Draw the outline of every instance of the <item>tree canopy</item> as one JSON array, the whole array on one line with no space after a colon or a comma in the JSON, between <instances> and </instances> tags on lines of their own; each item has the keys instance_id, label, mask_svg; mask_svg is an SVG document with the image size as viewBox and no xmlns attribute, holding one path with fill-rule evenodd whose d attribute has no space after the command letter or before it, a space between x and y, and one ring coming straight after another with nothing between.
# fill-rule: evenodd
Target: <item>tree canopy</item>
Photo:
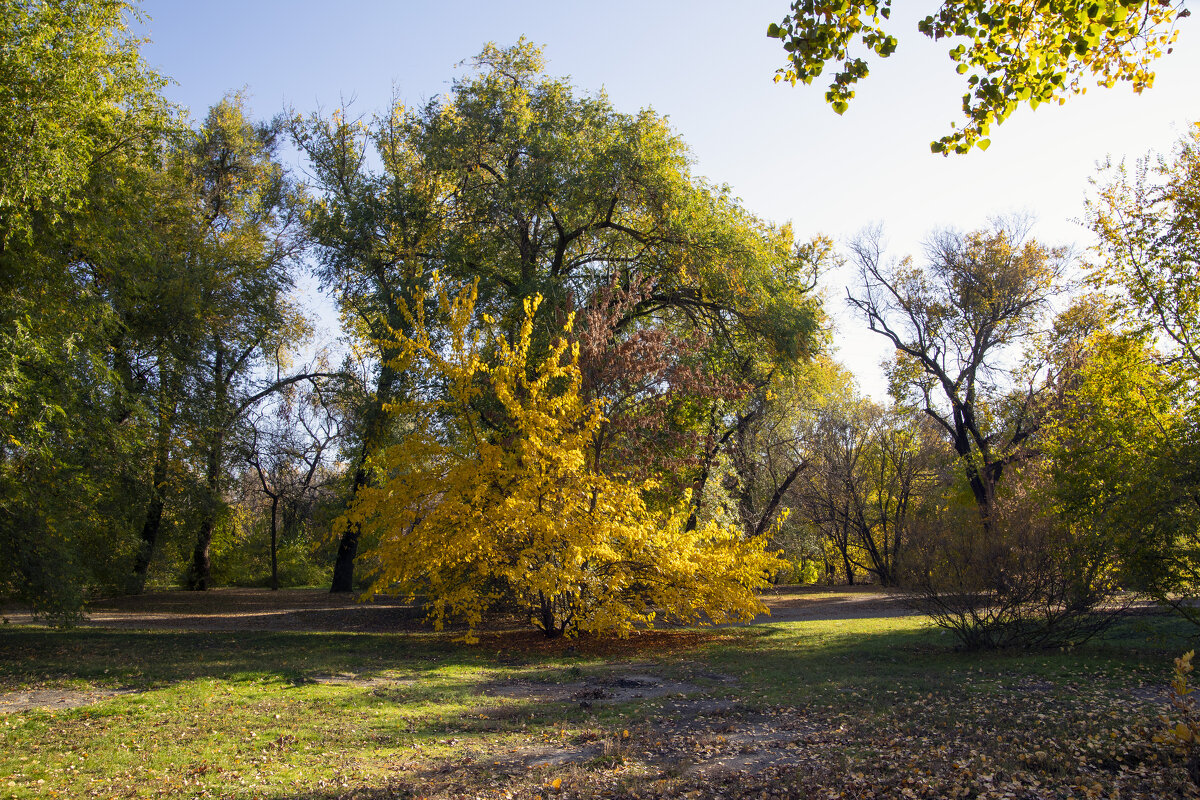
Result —
<instances>
[{"instance_id":1,"label":"tree canopy","mask_svg":"<svg viewBox=\"0 0 1200 800\"><path fill-rule=\"evenodd\" d=\"M1023 387L1014 377L1011 348L1030 343L1031 335L1047 311L1049 299L1059 292L1068 254L1065 248L1046 247L1029 238L1027 222L996 219L991 228L963 234L945 230L927 240L927 264L918 268L909 258L890 265L884 262L880 230L876 229L859 238L853 246L863 285L858 294L848 293L848 301L864 318L871 330L887 338L897 349L890 376L894 395L900 403L921 410L936 423L959 456L985 526L1004 467L1017 455L1017 447L1037 428L1034 399L1041 387L1031 380Z\"/></svg>"},{"instance_id":2,"label":"tree canopy","mask_svg":"<svg viewBox=\"0 0 1200 800\"><path fill-rule=\"evenodd\" d=\"M607 395L608 427L595 442L607 464L614 452L639 452L639 460L664 465L657 476L677 489L693 480L665 474L713 457L724 442L734 388L763 391L775 371L820 349L823 318L813 288L815 270L831 256L827 240L797 243L790 227L772 225L751 215L723 187L713 187L690 173L688 150L663 118L650 111L628 114L615 110L605 95L583 96L565 80L546 76L541 52L524 40L510 49L488 45L448 96L414 109L400 103L367 122L345 110L296 120L295 135L311 162L319 193L308 213L324 283L335 292L357 338L377 359L359 463L387 441L382 407L417 390L411 374L396 371L377 349L388 328L404 332L409 324L395 298L422 295L432 271L464 282L478 281L478 306L513 334L523 324L525 300L541 296L532 335L535 355L546 351L566 315L579 310L585 351L588 393ZM600 363L620 352L628 367L621 376L601 375ZM342 542L346 560L354 557L353 525ZM654 414L655 424L627 424L630 415ZM336 586L349 590L348 570L339 570ZM354 486L365 486L368 473L359 470ZM432 308L428 330L438 336ZM652 357L658 365L630 363Z\"/></svg>"},{"instance_id":3,"label":"tree canopy","mask_svg":"<svg viewBox=\"0 0 1200 800\"><path fill-rule=\"evenodd\" d=\"M1182 0L1050 0L1046 2L943 2L936 12L919 21L919 33L935 41L948 39L955 43L948 54L967 83L962 105L965 122L931 144L934 153L965 153L974 146L987 149L991 126L1000 124L1022 104L1063 103L1069 95L1086 92L1085 78L1094 78L1097 85L1107 87L1127 81L1136 93L1154 84L1153 61L1171 49L1176 37L1175 22L1190 13ZM868 57L888 58L897 50L898 38L885 29L891 16L892 0L842 0L833 3L810 0L792 0L789 13L778 23L770 23L767 36L783 40L789 65L778 70L776 79L810 84L831 65L837 70L825 94L826 100L837 113L843 113L854 96L854 86L869 73Z\"/></svg>"}]
</instances>

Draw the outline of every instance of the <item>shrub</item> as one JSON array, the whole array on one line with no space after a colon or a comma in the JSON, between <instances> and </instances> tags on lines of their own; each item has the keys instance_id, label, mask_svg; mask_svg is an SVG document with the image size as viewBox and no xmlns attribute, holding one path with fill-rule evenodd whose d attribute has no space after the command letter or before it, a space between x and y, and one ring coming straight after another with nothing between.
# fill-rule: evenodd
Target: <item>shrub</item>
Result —
<instances>
[{"instance_id":1,"label":"shrub","mask_svg":"<svg viewBox=\"0 0 1200 800\"><path fill-rule=\"evenodd\" d=\"M456 297L439 291L440 312L448 321L450 347L431 341L417 302L412 337L397 331L384 349L397 355L388 364L399 372L411 369L421 385L446 387L443 392L392 404L387 410L410 425L407 435L372 459L380 481L359 491L344 523L360 525L376 575L367 595L385 591L409 597L425 595L431 621L440 628L448 617L466 620L469 640L485 614L513 597L533 625L549 636L587 632L623 635L658 618L717 623L748 620L764 609L754 593L786 563L766 550L767 536L746 537L738 524L693 520L690 493L664 509L645 502L658 485L597 470L591 456L602 417L599 404L582 396L577 347L568 342L572 317L543 356L532 355L534 318L540 295L525 301L525 319L513 343L499 336L491 343L495 363L483 360L488 344L474 314L475 288L470 285ZM491 420L479 410L485 402L495 403Z\"/></svg>"},{"instance_id":2,"label":"shrub","mask_svg":"<svg viewBox=\"0 0 1200 800\"><path fill-rule=\"evenodd\" d=\"M1013 646L1046 647L1077 645L1112 623L1117 609L1103 606L1117 595L1115 553L1103 538L1066 523L1047 506L1041 473L1033 467L1012 475L1004 491L996 499L988 523L983 522L972 499L952 496L928 503L910 522L909 547L903 568L903 585L913 604L940 626L953 632L967 649L989 649Z\"/></svg>"}]
</instances>

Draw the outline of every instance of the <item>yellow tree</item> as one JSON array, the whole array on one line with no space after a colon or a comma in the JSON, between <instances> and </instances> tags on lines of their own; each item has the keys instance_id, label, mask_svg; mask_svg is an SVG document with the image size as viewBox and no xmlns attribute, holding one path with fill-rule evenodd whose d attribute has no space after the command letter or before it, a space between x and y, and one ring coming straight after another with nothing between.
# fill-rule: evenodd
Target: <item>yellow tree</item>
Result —
<instances>
[{"instance_id":1,"label":"yellow tree","mask_svg":"<svg viewBox=\"0 0 1200 800\"><path fill-rule=\"evenodd\" d=\"M448 339L435 342L425 324L423 297L411 304L409 334L393 330L383 346L392 367L419 376L417 384L439 389L386 408L407 427L402 440L381 452L372 465L379 479L359 492L345 522L360 525L377 569L368 595L383 591L426 598L431 620L439 629L448 617L463 618L472 632L489 608L514 601L547 636L585 632L627 634L636 624L651 625L660 615L687 622L722 622L747 619L765 609L754 593L782 563L764 548L766 537L746 537L738 527L710 524L689 529L690 506L686 495L665 511L648 508L642 496L653 484L597 471L588 456L603 417L598 404L582 399L577 345L568 343L571 317L544 357L530 361L538 296L525 300L523 322L512 342L488 334L491 318L475 318L475 286L452 296L440 285L437 296Z\"/></svg>"}]
</instances>

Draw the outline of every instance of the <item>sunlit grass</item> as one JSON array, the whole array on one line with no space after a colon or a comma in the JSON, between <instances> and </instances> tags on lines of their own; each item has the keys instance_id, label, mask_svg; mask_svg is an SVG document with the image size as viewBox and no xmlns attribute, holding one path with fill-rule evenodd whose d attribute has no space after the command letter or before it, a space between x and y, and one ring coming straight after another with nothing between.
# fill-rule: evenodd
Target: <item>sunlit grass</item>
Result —
<instances>
[{"instance_id":1,"label":"sunlit grass","mask_svg":"<svg viewBox=\"0 0 1200 800\"><path fill-rule=\"evenodd\" d=\"M174 633L11 629L0 632L0 685L9 690L139 690L88 706L54 711L32 710L0 715L0 797L105 796L335 797L347 787L368 791L432 779L436 766L470 762L481 770L454 791L483 791L504 754L550 743L591 747L588 758L555 771L503 773L514 787L566 774L575 792L594 781L597 793L617 790L628 777L653 773L655 752L721 747L715 733L677 731L672 742L650 741L675 696L584 708L580 703L499 696L484 691L499 684L558 685L629 672L650 673L694 686L691 696L733 702L739 717L796 722L842 731L828 763L877 782L901 774L889 766L906 758L941 765L966 787L984 765L998 774L1043 774L1043 780L1071 782L1094 742L1101 762L1131 751L1110 749L1152 726L1171 659L1188 646L1191 629L1168 617L1134 618L1087 646L1065 651L979 654L956 651L953 639L916 616L775 624L701 632L655 632L623 642L546 642L521 634L495 634L470 647L439 634ZM1144 747L1136 758L1151 763Z\"/></svg>"}]
</instances>

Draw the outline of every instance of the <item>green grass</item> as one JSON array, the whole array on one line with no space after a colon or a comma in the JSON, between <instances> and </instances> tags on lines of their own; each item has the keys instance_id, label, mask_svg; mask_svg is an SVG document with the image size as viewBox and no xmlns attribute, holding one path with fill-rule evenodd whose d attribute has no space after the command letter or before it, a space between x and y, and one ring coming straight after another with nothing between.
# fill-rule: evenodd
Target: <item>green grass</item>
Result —
<instances>
[{"instance_id":1,"label":"green grass","mask_svg":"<svg viewBox=\"0 0 1200 800\"><path fill-rule=\"evenodd\" d=\"M15 628L0 631L0 689L139 690L85 707L0 714L0 797L371 797L521 793L590 796L687 793L754 794L769 786L884 796L979 796L1015 781L1033 796L1086 796L1120 787L1122 796L1191 796L1180 755L1150 740L1165 708L1155 692L1168 681L1171 659L1190 646L1191 628L1169 617L1135 617L1103 638L1070 651L977 654L957 651L951 637L915 618L864 619L647 634L622 642L544 642L526 634L498 634L468 646L440 634L175 633ZM508 683L555 684L623 674L621 664L633 662L626 671L684 681L697 688L689 698L666 697L584 708L577 702L488 695L481 690ZM675 765L702 757L745 757L730 741L755 726L795 732L790 761L702 779ZM556 766L532 769L520 761L540 748L578 749L584 756ZM338 673L354 673L344 684L323 682Z\"/></svg>"}]
</instances>

